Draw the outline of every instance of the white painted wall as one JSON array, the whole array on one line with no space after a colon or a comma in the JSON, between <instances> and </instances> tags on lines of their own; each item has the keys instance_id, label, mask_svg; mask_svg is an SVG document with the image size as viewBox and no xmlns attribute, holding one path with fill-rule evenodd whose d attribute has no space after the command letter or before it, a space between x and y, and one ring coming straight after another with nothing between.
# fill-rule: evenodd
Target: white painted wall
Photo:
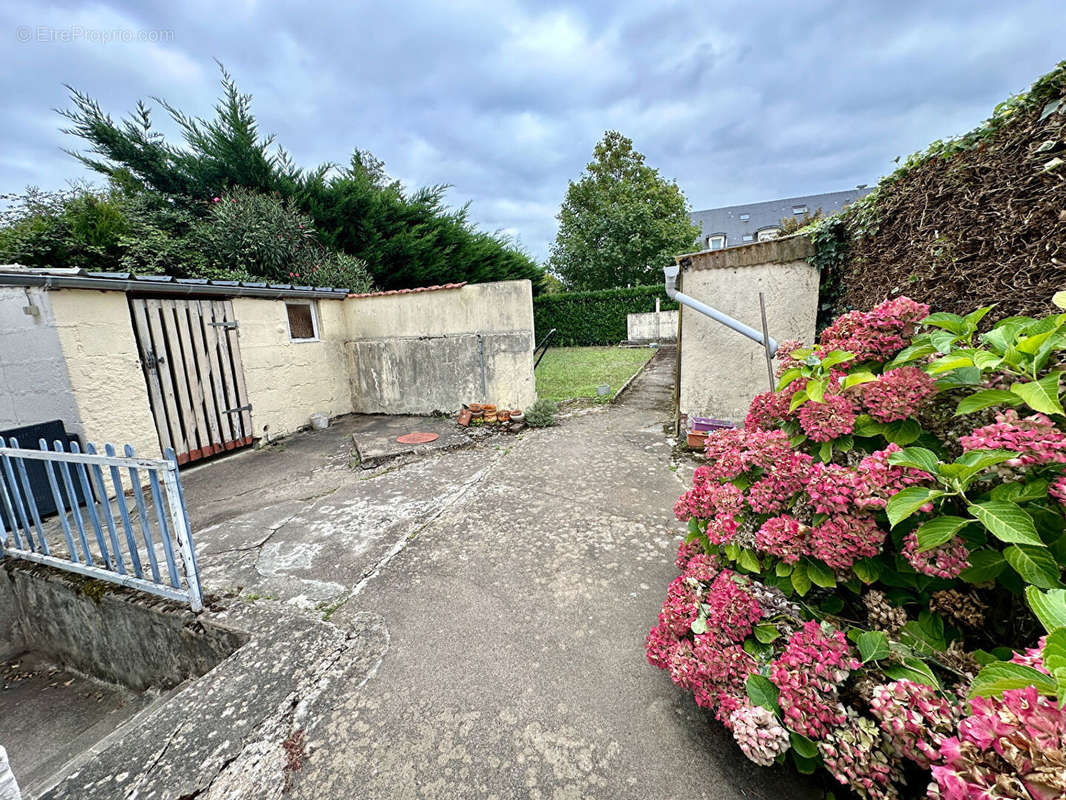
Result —
<instances>
[{"instance_id":1,"label":"white painted wall","mask_svg":"<svg viewBox=\"0 0 1066 800\"><path fill-rule=\"evenodd\" d=\"M58 333L49 294L40 288L0 286L0 388L0 430L61 419L70 432L83 433L82 427Z\"/></svg>"},{"instance_id":2,"label":"white painted wall","mask_svg":"<svg viewBox=\"0 0 1066 800\"><path fill-rule=\"evenodd\" d=\"M319 336L317 341L290 341L285 300L239 297L233 299L234 315L239 324L238 333L247 389L252 408L251 412L253 436L271 439L308 426L311 413L322 412L332 418L352 411L352 399L345 352L348 322L343 310L344 300L313 300Z\"/></svg>"}]
</instances>

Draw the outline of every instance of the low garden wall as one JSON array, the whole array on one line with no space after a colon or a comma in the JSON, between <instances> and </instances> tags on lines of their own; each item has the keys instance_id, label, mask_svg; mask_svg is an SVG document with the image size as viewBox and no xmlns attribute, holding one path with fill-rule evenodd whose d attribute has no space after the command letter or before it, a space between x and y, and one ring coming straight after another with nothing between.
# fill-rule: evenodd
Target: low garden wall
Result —
<instances>
[{"instance_id":1,"label":"low garden wall","mask_svg":"<svg viewBox=\"0 0 1066 800\"><path fill-rule=\"evenodd\" d=\"M627 338L629 342L676 341L679 311L656 311L648 313L627 315Z\"/></svg>"},{"instance_id":2,"label":"low garden wall","mask_svg":"<svg viewBox=\"0 0 1066 800\"><path fill-rule=\"evenodd\" d=\"M532 285L526 280L439 288L431 291L386 293L348 299L345 304L349 335L346 347L353 410L360 413L423 414L457 411L464 402L485 402L524 409L534 401Z\"/></svg>"},{"instance_id":3,"label":"low garden wall","mask_svg":"<svg viewBox=\"0 0 1066 800\"><path fill-rule=\"evenodd\" d=\"M7 559L0 566L0 659L31 651L65 666L138 691L173 687L190 677L203 675L240 647L246 638L243 633L198 621L197 616L184 607L117 586L108 585L45 567Z\"/></svg>"}]
</instances>

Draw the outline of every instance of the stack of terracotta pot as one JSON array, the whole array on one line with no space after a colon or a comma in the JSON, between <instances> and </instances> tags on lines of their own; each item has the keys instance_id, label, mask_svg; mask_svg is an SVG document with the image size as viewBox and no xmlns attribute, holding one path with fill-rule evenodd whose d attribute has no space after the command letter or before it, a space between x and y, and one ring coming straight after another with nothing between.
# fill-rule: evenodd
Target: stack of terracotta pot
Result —
<instances>
[{"instance_id":1,"label":"stack of terracotta pot","mask_svg":"<svg viewBox=\"0 0 1066 800\"><path fill-rule=\"evenodd\" d=\"M524 414L522 409L513 409L499 408L493 404L485 404L471 403L463 406L458 415L457 421L460 426L465 427L482 424L487 425L506 424L511 426L524 424Z\"/></svg>"}]
</instances>

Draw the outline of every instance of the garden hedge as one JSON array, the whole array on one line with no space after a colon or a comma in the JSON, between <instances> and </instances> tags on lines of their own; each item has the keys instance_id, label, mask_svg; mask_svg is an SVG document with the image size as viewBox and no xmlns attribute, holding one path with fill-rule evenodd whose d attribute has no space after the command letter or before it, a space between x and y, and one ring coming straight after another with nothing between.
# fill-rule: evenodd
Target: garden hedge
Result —
<instances>
[{"instance_id":1,"label":"garden hedge","mask_svg":"<svg viewBox=\"0 0 1066 800\"><path fill-rule=\"evenodd\" d=\"M535 336L538 343L554 327L557 331L552 346L573 346L613 345L627 340L627 315L631 313L655 312L655 298L660 298L660 310L675 310L679 305L667 297L662 286L637 286L637 287L543 295L534 299Z\"/></svg>"},{"instance_id":2,"label":"garden hedge","mask_svg":"<svg viewBox=\"0 0 1066 800\"><path fill-rule=\"evenodd\" d=\"M647 638L647 658L730 730L743 754L764 767L788 760L801 772L830 777L864 800L1049 800L1066 797L1066 428L1062 380L1066 359L1066 313L1004 319L981 333L989 305L963 315L939 312L901 295L866 312L850 311L825 329L815 347L782 344L777 389L755 397L743 428L708 437L706 457L673 511L690 529L675 561L681 573L669 586L658 622ZM1066 292L1059 292L1048 304L1066 308Z\"/></svg>"}]
</instances>

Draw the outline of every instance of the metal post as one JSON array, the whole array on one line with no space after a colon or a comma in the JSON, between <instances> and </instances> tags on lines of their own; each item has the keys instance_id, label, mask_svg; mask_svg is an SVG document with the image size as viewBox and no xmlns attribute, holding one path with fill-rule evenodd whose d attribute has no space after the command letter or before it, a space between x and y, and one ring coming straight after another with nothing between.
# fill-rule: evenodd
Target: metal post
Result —
<instances>
[{"instance_id":1,"label":"metal post","mask_svg":"<svg viewBox=\"0 0 1066 800\"><path fill-rule=\"evenodd\" d=\"M768 332L764 293L760 292L759 295L763 340L766 361L767 365L769 384L769 389L772 393L775 389L774 370L773 371L772 355L769 344L770 340Z\"/></svg>"}]
</instances>

